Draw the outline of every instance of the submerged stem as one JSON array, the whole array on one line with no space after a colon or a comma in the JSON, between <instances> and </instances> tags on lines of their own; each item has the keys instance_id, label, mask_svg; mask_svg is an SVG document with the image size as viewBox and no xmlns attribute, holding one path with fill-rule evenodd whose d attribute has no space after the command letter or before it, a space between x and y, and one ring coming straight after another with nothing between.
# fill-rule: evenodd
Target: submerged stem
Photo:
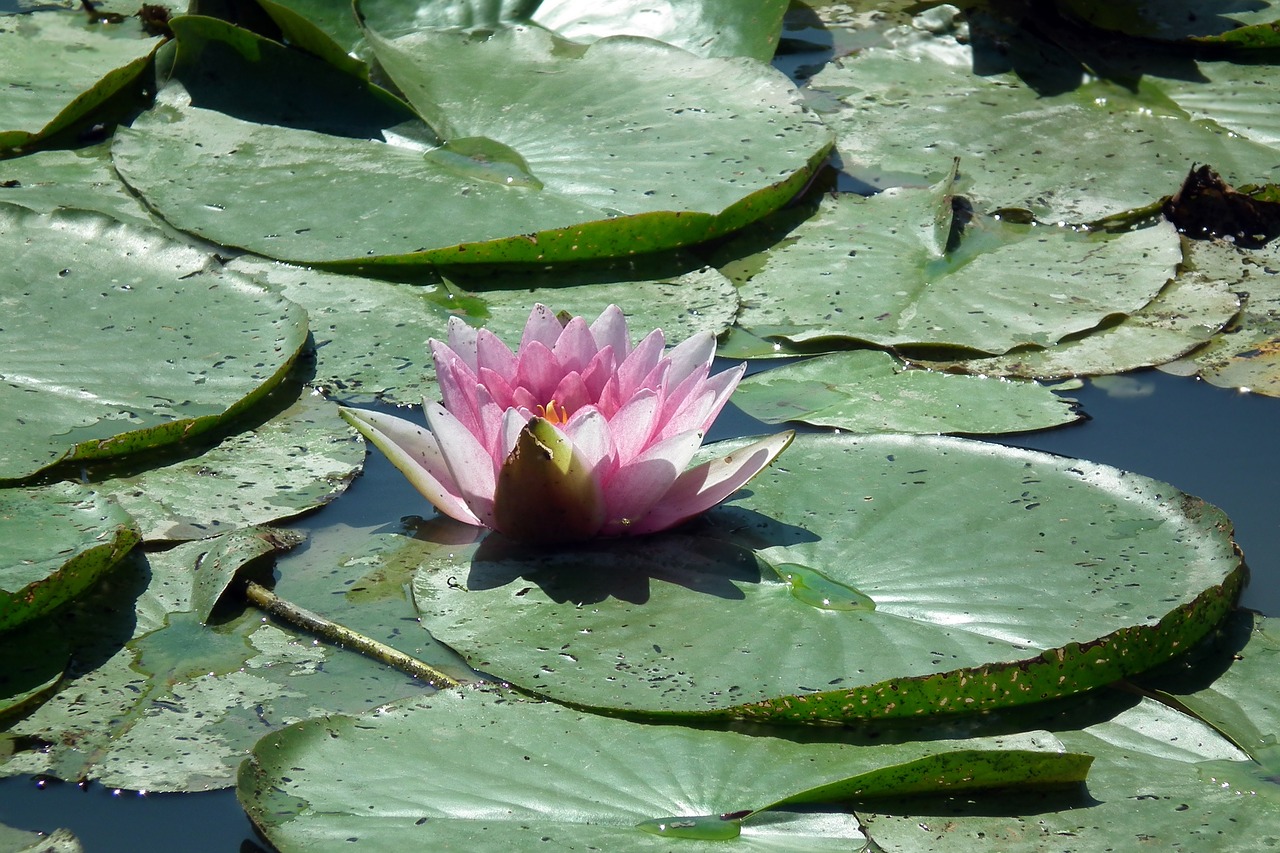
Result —
<instances>
[{"instance_id":1,"label":"submerged stem","mask_svg":"<svg viewBox=\"0 0 1280 853\"><path fill-rule=\"evenodd\" d=\"M317 635L330 642L353 650L393 667L438 689L458 687L460 682L413 657L282 599L261 585L251 581L246 584L245 595L250 602L268 614Z\"/></svg>"}]
</instances>

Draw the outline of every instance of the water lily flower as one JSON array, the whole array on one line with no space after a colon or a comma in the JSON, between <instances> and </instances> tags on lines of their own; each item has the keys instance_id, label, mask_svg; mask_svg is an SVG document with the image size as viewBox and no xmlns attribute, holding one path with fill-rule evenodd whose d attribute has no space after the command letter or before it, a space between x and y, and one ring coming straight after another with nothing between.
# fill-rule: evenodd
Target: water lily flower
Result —
<instances>
[{"instance_id":1,"label":"water lily flower","mask_svg":"<svg viewBox=\"0 0 1280 853\"><path fill-rule=\"evenodd\" d=\"M592 323L578 316L564 322L541 304L534 306L515 354L488 329L474 329L456 317L449 320L448 343L430 341L443 402L423 400L429 431L401 418L364 410L342 409L342 416L380 450L441 513L466 523L492 528L521 541L553 543L656 532L684 522L728 498L764 468L792 441L793 432L777 434L685 471L708 429L741 379L745 366L710 376L716 341L711 333L697 334L665 353L665 336L657 329L632 347L623 311L611 305Z\"/></svg>"}]
</instances>

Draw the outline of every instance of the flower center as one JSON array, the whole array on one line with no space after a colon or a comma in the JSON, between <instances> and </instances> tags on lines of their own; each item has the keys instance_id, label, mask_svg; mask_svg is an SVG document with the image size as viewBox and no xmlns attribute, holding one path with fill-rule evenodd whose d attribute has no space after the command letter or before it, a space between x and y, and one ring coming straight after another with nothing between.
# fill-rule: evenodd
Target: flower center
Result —
<instances>
[{"instance_id":1,"label":"flower center","mask_svg":"<svg viewBox=\"0 0 1280 853\"><path fill-rule=\"evenodd\" d=\"M559 426L563 426L569 418L569 414L565 407L559 404L553 399L545 406L541 405L537 406L538 415L554 425Z\"/></svg>"}]
</instances>

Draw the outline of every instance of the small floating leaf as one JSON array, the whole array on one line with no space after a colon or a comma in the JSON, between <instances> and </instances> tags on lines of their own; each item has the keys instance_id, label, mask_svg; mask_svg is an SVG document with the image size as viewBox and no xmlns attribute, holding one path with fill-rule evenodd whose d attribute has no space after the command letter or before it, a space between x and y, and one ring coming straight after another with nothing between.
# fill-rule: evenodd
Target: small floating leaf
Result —
<instances>
[{"instance_id":1,"label":"small floating leaf","mask_svg":"<svg viewBox=\"0 0 1280 853\"><path fill-rule=\"evenodd\" d=\"M518 152L503 144L483 137L472 137L449 141L441 147L424 152L425 159L464 179L482 180L501 185L543 189L543 183L530 172L528 165Z\"/></svg>"},{"instance_id":2,"label":"small floating leaf","mask_svg":"<svg viewBox=\"0 0 1280 853\"><path fill-rule=\"evenodd\" d=\"M787 585L795 598L811 606L826 610L845 611L874 610L876 605L870 597L850 586L836 581L816 569L796 563L784 563L775 567L780 577Z\"/></svg>"},{"instance_id":3,"label":"small floating leaf","mask_svg":"<svg viewBox=\"0 0 1280 853\"><path fill-rule=\"evenodd\" d=\"M739 820L727 820L718 815L705 815L686 817L668 817L644 821L636 825L637 829L651 834L669 837L710 841L729 840L739 837L741 833L741 824Z\"/></svg>"}]
</instances>

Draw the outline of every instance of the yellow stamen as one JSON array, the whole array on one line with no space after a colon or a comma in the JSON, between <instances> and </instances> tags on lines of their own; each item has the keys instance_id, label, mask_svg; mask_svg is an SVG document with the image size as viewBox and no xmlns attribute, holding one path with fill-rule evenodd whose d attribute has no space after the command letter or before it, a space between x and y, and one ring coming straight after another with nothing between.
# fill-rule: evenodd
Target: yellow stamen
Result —
<instances>
[{"instance_id":1,"label":"yellow stamen","mask_svg":"<svg viewBox=\"0 0 1280 853\"><path fill-rule=\"evenodd\" d=\"M553 399L546 406L540 405L537 407L538 415L554 425L563 426L568 420L569 414L565 407L559 404Z\"/></svg>"}]
</instances>

